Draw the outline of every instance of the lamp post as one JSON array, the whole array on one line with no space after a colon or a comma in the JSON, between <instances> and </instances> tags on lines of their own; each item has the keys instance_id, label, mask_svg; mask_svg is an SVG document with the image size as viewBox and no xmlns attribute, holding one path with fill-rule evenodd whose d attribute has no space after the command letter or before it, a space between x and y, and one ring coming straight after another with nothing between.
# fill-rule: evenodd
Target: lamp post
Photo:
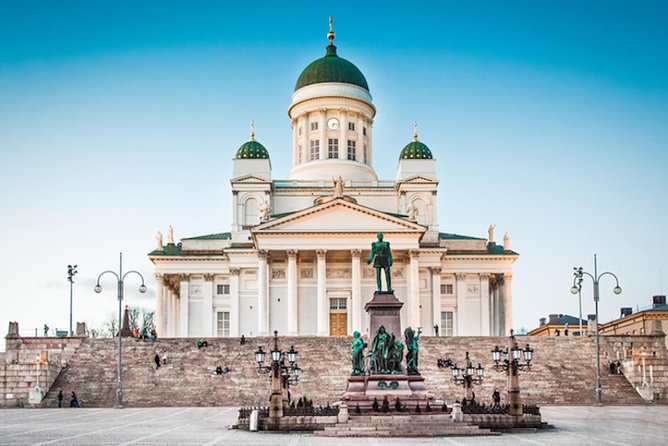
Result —
<instances>
[{"instance_id":1,"label":"lamp post","mask_svg":"<svg viewBox=\"0 0 668 446\"><path fill-rule=\"evenodd\" d=\"M121 334L122 318L122 305L124 290L124 281L126 276L133 273L138 275L141 279L141 284L139 288L139 293L144 293L148 290L145 285L143 276L137 271L133 270L123 273L122 257L122 253L119 253L119 270L118 274L110 270L102 272L98 277L94 291L98 294L102 292L102 287L100 284L100 278L107 273L111 274L116 277L117 283L117 293L119 317L118 332L118 348L117 371L117 387L116 391L117 401L116 408L123 408L122 381L122 338Z\"/></svg>"},{"instance_id":2,"label":"lamp post","mask_svg":"<svg viewBox=\"0 0 668 446\"><path fill-rule=\"evenodd\" d=\"M68 280L70 283L70 297L69 320L69 334L71 338L73 335L73 321L72 323L73 317L73 282L74 284L73 278L77 273L77 265L68 265Z\"/></svg>"},{"instance_id":3,"label":"lamp post","mask_svg":"<svg viewBox=\"0 0 668 446\"><path fill-rule=\"evenodd\" d=\"M613 292L618 295L622 293L622 289L619 285L619 281L615 274L609 272L605 272L598 274L597 263L597 255L594 254L594 274L584 271L582 267L574 267L574 274L573 285L571 289L571 294L577 294L581 292L583 278L585 275L591 278L593 282L593 293L595 305L596 344L596 379L595 390L596 406L602 406L601 392L602 393L600 377L600 350L599 327L598 305L599 299L599 283L601 278L606 275L612 276L616 282Z\"/></svg>"},{"instance_id":4,"label":"lamp post","mask_svg":"<svg viewBox=\"0 0 668 446\"><path fill-rule=\"evenodd\" d=\"M471 361L469 356L469 352L467 350L465 358L465 367L460 368L449 359L441 359L437 360L437 366L440 368L450 368L452 373L453 382L458 385L460 384L464 387L465 391L464 399L470 402L473 398L473 384L481 384L483 380L484 369L479 362L476 368Z\"/></svg>"},{"instance_id":5,"label":"lamp post","mask_svg":"<svg viewBox=\"0 0 668 446\"><path fill-rule=\"evenodd\" d=\"M491 351L493 359L495 363L495 370L499 371L504 370L508 376L508 393L509 415L517 417L521 417L523 412L520 395L519 378L519 370L530 370L534 350L527 343L525 349L519 348L512 331L508 341L508 346L505 350L501 350L498 345ZM524 363L520 362L524 356Z\"/></svg>"},{"instance_id":6,"label":"lamp post","mask_svg":"<svg viewBox=\"0 0 668 446\"><path fill-rule=\"evenodd\" d=\"M271 363L265 367L264 362L266 354L260 345L255 353L255 358L258 365L258 373L266 374L271 372L271 391L269 413L269 417L274 419L283 417L283 400L284 402L283 390L285 390L287 400L287 393L290 383L297 383L301 375L301 369L297 366L298 353L292 345L288 352L281 351L278 346L278 332L274 330L274 346L270 353L271 355ZM286 358L289 366L285 364Z\"/></svg>"}]
</instances>

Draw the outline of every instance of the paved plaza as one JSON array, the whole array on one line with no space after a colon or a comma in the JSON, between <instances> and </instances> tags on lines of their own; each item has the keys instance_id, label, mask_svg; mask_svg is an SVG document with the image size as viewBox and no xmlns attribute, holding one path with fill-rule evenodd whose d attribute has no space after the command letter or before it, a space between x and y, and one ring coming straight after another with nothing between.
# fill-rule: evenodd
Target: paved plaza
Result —
<instances>
[{"instance_id":1,"label":"paved plaza","mask_svg":"<svg viewBox=\"0 0 668 446\"><path fill-rule=\"evenodd\" d=\"M157 408L116 410L112 409L14 409L0 410L0 445L154 445L158 446L183 445L260 445L264 446L283 445L356 445L489 445L517 445L521 444L552 445L576 444L581 445L665 445L668 441L668 406L619 407L546 407L542 409L544 419L554 425L556 429L537 433L505 434L498 437L398 438L325 438L302 434L254 433L227 429L236 420L237 408Z\"/></svg>"}]
</instances>

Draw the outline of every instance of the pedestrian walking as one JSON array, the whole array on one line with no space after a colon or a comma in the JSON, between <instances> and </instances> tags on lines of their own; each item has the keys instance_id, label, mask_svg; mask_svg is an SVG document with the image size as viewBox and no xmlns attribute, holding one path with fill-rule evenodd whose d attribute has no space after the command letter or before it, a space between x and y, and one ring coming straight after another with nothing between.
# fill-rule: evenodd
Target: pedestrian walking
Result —
<instances>
[{"instance_id":1,"label":"pedestrian walking","mask_svg":"<svg viewBox=\"0 0 668 446\"><path fill-rule=\"evenodd\" d=\"M156 365L156 369L159 369L161 365L161 363L159 354L155 354L154 359L154 361Z\"/></svg>"},{"instance_id":2,"label":"pedestrian walking","mask_svg":"<svg viewBox=\"0 0 668 446\"><path fill-rule=\"evenodd\" d=\"M58 406L60 409L62 406L62 404L64 397L62 390L60 390L57 396Z\"/></svg>"},{"instance_id":3,"label":"pedestrian walking","mask_svg":"<svg viewBox=\"0 0 668 446\"><path fill-rule=\"evenodd\" d=\"M77 396L73 390L72 392L70 402L70 407L80 407L80 404L78 399Z\"/></svg>"}]
</instances>

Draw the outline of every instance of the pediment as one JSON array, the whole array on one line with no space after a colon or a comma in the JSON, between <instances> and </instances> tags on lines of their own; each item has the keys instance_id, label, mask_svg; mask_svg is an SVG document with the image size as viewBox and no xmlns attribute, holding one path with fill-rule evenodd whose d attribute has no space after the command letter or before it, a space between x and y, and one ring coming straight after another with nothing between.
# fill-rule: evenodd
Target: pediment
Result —
<instances>
[{"instance_id":1,"label":"pediment","mask_svg":"<svg viewBox=\"0 0 668 446\"><path fill-rule=\"evenodd\" d=\"M233 183L271 183L271 180L257 176L253 175L246 175L235 178L234 178L230 181Z\"/></svg>"},{"instance_id":2,"label":"pediment","mask_svg":"<svg viewBox=\"0 0 668 446\"><path fill-rule=\"evenodd\" d=\"M392 233L422 233L426 231L425 227L398 217L363 206L338 199L323 204L314 206L262 224L251 230L255 234L284 232L282 233L336 233L340 232L353 233L385 232Z\"/></svg>"},{"instance_id":3,"label":"pediment","mask_svg":"<svg viewBox=\"0 0 668 446\"><path fill-rule=\"evenodd\" d=\"M420 175L415 175L402 180L397 183L430 183L438 183L438 180L426 176Z\"/></svg>"}]
</instances>

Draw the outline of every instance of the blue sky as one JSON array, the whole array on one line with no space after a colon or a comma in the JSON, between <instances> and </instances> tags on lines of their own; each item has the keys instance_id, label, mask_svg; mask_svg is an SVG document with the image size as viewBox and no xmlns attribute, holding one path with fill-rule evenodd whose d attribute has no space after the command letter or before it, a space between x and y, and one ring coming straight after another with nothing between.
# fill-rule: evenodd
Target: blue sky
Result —
<instances>
[{"instance_id":1,"label":"blue sky","mask_svg":"<svg viewBox=\"0 0 668 446\"><path fill-rule=\"evenodd\" d=\"M153 288L152 267L145 254L153 248L155 232L173 224L177 238L227 230L231 221L229 183L232 154L248 137L248 121L255 119L258 138L270 151L275 178L285 178L289 169L290 131L287 109L297 76L309 62L324 55L328 16L333 14L339 54L355 63L367 77L378 113L374 127L375 167L381 178L393 178L399 151L410 140L412 120L418 120L420 137L436 154L440 179L439 216L441 230L485 237L488 224L496 222L498 235L510 230L513 248L521 253L513 279L515 327L533 328L548 312L577 314L577 301L569 293L572 265L591 267L593 253L599 253L600 266L618 274L625 293L614 297L611 283L602 285L601 319L617 317L620 306L646 306L661 289L661 270L668 286L667 240L668 90L668 7L662 2L349 2L322 7L318 2L143 2L57 2L3 1L0 5L0 227L4 254L0 259L0 324L16 319L24 329L40 326L65 327L68 316L67 263L80 264L75 288L75 319L99 324L115 307L112 283L101 296L90 291L98 273L116 265L118 252L123 250L127 266L141 270ZM150 297L141 299L128 282L129 304L150 304ZM584 294L584 313L593 312L590 283Z\"/></svg>"}]
</instances>

